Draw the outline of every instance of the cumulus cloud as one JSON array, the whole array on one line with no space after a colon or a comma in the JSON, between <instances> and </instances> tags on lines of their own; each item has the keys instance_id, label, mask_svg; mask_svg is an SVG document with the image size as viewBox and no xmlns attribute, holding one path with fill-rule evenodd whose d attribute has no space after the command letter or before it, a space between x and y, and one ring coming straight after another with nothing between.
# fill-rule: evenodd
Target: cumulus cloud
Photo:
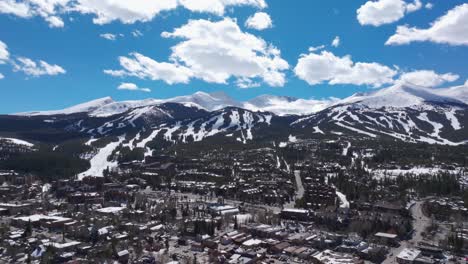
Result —
<instances>
[{"instance_id":1,"label":"cumulus cloud","mask_svg":"<svg viewBox=\"0 0 468 264\"><path fill-rule=\"evenodd\" d=\"M272 20L268 14L264 12L258 12L251 16L246 20L245 25L248 28L252 28L258 30L264 30L273 26Z\"/></svg>"},{"instance_id":2,"label":"cumulus cloud","mask_svg":"<svg viewBox=\"0 0 468 264\"><path fill-rule=\"evenodd\" d=\"M104 70L105 73L115 77L120 77L129 76L136 77L141 79L160 80L164 81L169 84L182 83L188 83L192 75L192 71L185 67L171 63L163 62L158 62L139 53L132 53L127 57L123 56L119 58L120 65L124 69L118 70Z\"/></svg>"},{"instance_id":3,"label":"cumulus cloud","mask_svg":"<svg viewBox=\"0 0 468 264\"><path fill-rule=\"evenodd\" d=\"M121 70L105 70L106 73L116 76L133 76L155 80L162 80L170 84L175 83L186 83L193 79L199 79L211 83L227 84L230 78L234 78L237 84L244 87L255 82L260 79L271 86L282 86L286 83L284 70L289 69L289 64L282 58L279 50L259 37L244 32L240 29L235 20L229 18L215 22L204 20L192 20L171 32L163 32L161 37L179 39L179 43L172 47L172 53L168 62L159 62L140 54L135 53L130 57L120 57Z\"/></svg>"},{"instance_id":4,"label":"cumulus cloud","mask_svg":"<svg viewBox=\"0 0 468 264\"><path fill-rule=\"evenodd\" d=\"M4 76L1 72L0 74L0 80L5 78L4 77Z\"/></svg>"},{"instance_id":5,"label":"cumulus cloud","mask_svg":"<svg viewBox=\"0 0 468 264\"><path fill-rule=\"evenodd\" d=\"M28 75L34 76L49 75L53 75L64 74L66 71L61 67L57 65L51 65L46 62L41 60L37 62L25 57L19 57L13 60L13 56L10 56L10 52L8 50L8 46L4 42L0 41L0 64L5 64L7 63L12 65L14 71L21 71ZM5 78L2 73L0 79Z\"/></svg>"},{"instance_id":6,"label":"cumulus cloud","mask_svg":"<svg viewBox=\"0 0 468 264\"><path fill-rule=\"evenodd\" d=\"M468 45L468 4L465 3L454 8L449 11L443 16L439 18L434 22L433 22L429 28L423 29L414 27L402 26L398 26L396 33L387 40L386 45L399 45L408 44L412 42L422 42L427 41L436 43L440 43L452 45Z\"/></svg>"},{"instance_id":7,"label":"cumulus cloud","mask_svg":"<svg viewBox=\"0 0 468 264\"><path fill-rule=\"evenodd\" d=\"M432 70L417 70L419 71L414 71L401 74L399 81L414 84L421 86L428 87L437 87L446 83L453 82L459 79L458 75L451 73L439 74Z\"/></svg>"},{"instance_id":8,"label":"cumulus cloud","mask_svg":"<svg viewBox=\"0 0 468 264\"><path fill-rule=\"evenodd\" d=\"M9 59L10 54L9 53L7 45L4 42L0 41L0 64L5 64Z\"/></svg>"},{"instance_id":9,"label":"cumulus cloud","mask_svg":"<svg viewBox=\"0 0 468 264\"><path fill-rule=\"evenodd\" d=\"M21 71L28 75L36 77L44 75L50 75L52 76L61 74L65 74L66 72L61 66L57 65L52 65L42 60L36 62L28 58L23 57L19 57L13 62L14 70L17 71Z\"/></svg>"},{"instance_id":10,"label":"cumulus cloud","mask_svg":"<svg viewBox=\"0 0 468 264\"><path fill-rule=\"evenodd\" d=\"M48 22L50 27L63 27L64 23L61 16L74 12L92 15L94 24L107 24L114 21L119 21L125 24L131 24L137 22L148 22L161 13L173 10L179 7L183 7L194 12L204 12L219 15L223 15L227 7L240 6L252 6L261 9L267 6L264 0L158 0L151 1L147 0L77 0L2 0L0 3L0 13L14 15L22 18L41 17Z\"/></svg>"},{"instance_id":11,"label":"cumulus cloud","mask_svg":"<svg viewBox=\"0 0 468 264\"><path fill-rule=\"evenodd\" d=\"M422 4L420 0L416 0L412 3L407 3L406 6L406 12L409 13L414 12L422 8Z\"/></svg>"},{"instance_id":12,"label":"cumulus cloud","mask_svg":"<svg viewBox=\"0 0 468 264\"><path fill-rule=\"evenodd\" d=\"M120 90L137 91L147 92L151 92L151 89L147 88L141 88L136 85L137 84L131 83L121 83L118 87L117 89Z\"/></svg>"},{"instance_id":13,"label":"cumulus cloud","mask_svg":"<svg viewBox=\"0 0 468 264\"><path fill-rule=\"evenodd\" d=\"M65 11L66 8L71 1L72 0L19 0L21 1L13 0L2 0L0 3L0 13L12 15L17 16L23 18L29 18L37 16L42 17L46 21L47 21L50 27L63 27L64 23L62 19L57 15Z\"/></svg>"},{"instance_id":14,"label":"cumulus cloud","mask_svg":"<svg viewBox=\"0 0 468 264\"><path fill-rule=\"evenodd\" d=\"M405 14L421 9L422 3L418 0L408 3L402 0L378 0L376 1L368 1L360 7L357 11L357 19L361 25L367 25L378 26L395 22L399 20L405 16Z\"/></svg>"},{"instance_id":15,"label":"cumulus cloud","mask_svg":"<svg viewBox=\"0 0 468 264\"><path fill-rule=\"evenodd\" d=\"M315 85L323 83L327 83L331 85L341 84L364 85L368 85L374 87L380 87L385 84L393 83L394 82L393 78L398 72L384 65L374 62L369 63L363 62L353 62L350 56L339 57L328 51L323 51L320 53L316 53L312 52L308 54L302 54L294 70L296 76L305 81L311 85Z\"/></svg>"},{"instance_id":16,"label":"cumulus cloud","mask_svg":"<svg viewBox=\"0 0 468 264\"><path fill-rule=\"evenodd\" d=\"M28 2L18 2L14 0L4 0L0 2L0 13L13 15L24 18L28 18L32 16L30 7Z\"/></svg>"},{"instance_id":17,"label":"cumulus cloud","mask_svg":"<svg viewBox=\"0 0 468 264\"><path fill-rule=\"evenodd\" d=\"M340 37L338 36L336 36L333 40L331 45L334 47L338 47L340 44Z\"/></svg>"},{"instance_id":18,"label":"cumulus cloud","mask_svg":"<svg viewBox=\"0 0 468 264\"><path fill-rule=\"evenodd\" d=\"M427 4L426 2L425 8L428 9L432 9L433 8L433 4L428 2Z\"/></svg>"},{"instance_id":19,"label":"cumulus cloud","mask_svg":"<svg viewBox=\"0 0 468 264\"><path fill-rule=\"evenodd\" d=\"M206 12L215 14L219 15L223 15L225 13L225 9L230 6L252 6L257 8L262 9L267 7L265 0L200 0L196 1L190 0L179 0L179 4L185 8L191 11L196 12Z\"/></svg>"}]
</instances>

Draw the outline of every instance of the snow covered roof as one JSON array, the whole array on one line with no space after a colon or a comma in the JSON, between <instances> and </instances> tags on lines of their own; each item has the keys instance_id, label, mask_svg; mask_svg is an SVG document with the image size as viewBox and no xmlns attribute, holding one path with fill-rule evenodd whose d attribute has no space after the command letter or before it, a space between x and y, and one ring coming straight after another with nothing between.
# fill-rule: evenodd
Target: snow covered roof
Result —
<instances>
[{"instance_id":1,"label":"snow covered roof","mask_svg":"<svg viewBox=\"0 0 468 264\"><path fill-rule=\"evenodd\" d=\"M248 240L244 242L243 243L244 246L249 246L247 247L254 246L258 245L262 243L262 240L256 239L251 239L249 240Z\"/></svg>"},{"instance_id":2,"label":"snow covered roof","mask_svg":"<svg viewBox=\"0 0 468 264\"><path fill-rule=\"evenodd\" d=\"M125 207L107 207L99 209L98 209L95 211L102 213L117 213L122 211L127 208Z\"/></svg>"},{"instance_id":3,"label":"snow covered roof","mask_svg":"<svg viewBox=\"0 0 468 264\"><path fill-rule=\"evenodd\" d=\"M37 214L35 215L26 216L22 217L17 217L13 219L16 220L27 222L37 222L42 220L59 221L70 221L73 219L57 216L50 216Z\"/></svg>"},{"instance_id":4,"label":"snow covered roof","mask_svg":"<svg viewBox=\"0 0 468 264\"><path fill-rule=\"evenodd\" d=\"M398 254L397 258L409 261L413 261L421 254L421 250L406 248Z\"/></svg>"},{"instance_id":5,"label":"snow covered roof","mask_svg":"<svg viewBox=\"0 0 468 264\"><path fill-rule=\"evenodd\" d=\"M397 238L397 235L396 234L392 234L380 232L379 232L375 234L375 236L380 237L393 239Z\"/></svg>"},{"instance_id":6,"label":"snow covered roof","mask_svg":"<svg viewBox=\"0 0 468 264\"><path fill-rule=\"evenodd\" d=\"M310 211L302 209L288 208L286 208L282 210L282 212L286 212L299 213L307 213Z\"/></svg>"}]
</instances>

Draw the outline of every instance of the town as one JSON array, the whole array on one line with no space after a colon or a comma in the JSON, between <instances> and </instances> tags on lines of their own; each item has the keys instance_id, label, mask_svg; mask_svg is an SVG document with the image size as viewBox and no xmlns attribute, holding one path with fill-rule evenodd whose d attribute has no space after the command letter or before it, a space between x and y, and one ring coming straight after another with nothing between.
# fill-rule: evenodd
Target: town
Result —
<instances>
[{"instance_id":1,"label":"town","mask_svg":"<svg viewBox=\"0 0 468 264\"><path fill-rule=\"evenodd\" d=\"M396 162L377 162L381 152L355 140L344 138L336 141L306 140L275 144L270 147L235 149L231 150L213 149L192 154L182 149L148 156L142 161L121 162L118 167L105 171L102 177L72 175L68 178L45 181L36 175L5 170L0 172L0 263L250 263L396 263L405 264L464 263L463 253L468 247L468 229L464 228L468 214L463 190L466 183L466 167L462 164L433 164L432 170L419 168L420 173ZM15 146L3 144L2 153L7 153Z\"/></svg>"}]
</instances>

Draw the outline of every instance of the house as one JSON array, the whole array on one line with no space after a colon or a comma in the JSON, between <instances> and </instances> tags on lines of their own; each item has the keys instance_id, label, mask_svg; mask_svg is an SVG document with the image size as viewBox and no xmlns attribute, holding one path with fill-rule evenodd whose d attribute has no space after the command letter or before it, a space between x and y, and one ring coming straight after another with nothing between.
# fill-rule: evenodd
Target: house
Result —
<instances>
[{"instance_id":1,"label":"house","mask_svg":"<svg viewBox=\"0 0 468 264\"><path fill-rule=\"evenodd\" d=\"M398 254L397 258L397 262L400 264L411 264L415 263L415 260L421 255L421 251L416 249L410 248L405 248Z\"/></svg>"},{"instance_id":2,"label":"house","mask_svg":"<svg viewBox=\"0 0 468 264\"><path fill-rule=\"evenodd\" d=\"M117 256L118 256L119 263L127 263L129 259L129 257L130 255L128 250L124 250L117 252Z\"/></svg>"},{"instance_id":3,"label":"house","mask_svg":"<svg viewBox=\"0 0 468 264\"><path fill-rule=\"evenodd\" d=\"M378 242L382 243L381 244L393 246L398 244L398 235L394 234L379 232L374 235Z\"/></svg>"},{"instance_id":4,"label":"house","mask_svg":"<svg viewBox=\"0 0 468 264\"><path fill-rule=\"evenodd\" d=\"M29 203L16 204L10 203L0 203L0 208L8 210L7 214L11 215L24 214L30 213L33 207L33 205Z\"/></svg>"},{"instance_id":5,"label":"house","mask_svg":"<svg viewBox=\"0 0 468 264\"><path fill-rule=\"evenodd\" d=\"M319 252L313 255L312 257L312 261L317 264L332 264L336 263L347 264L360 264L364 262L360 259L350 254L337 252L330 250L324 250L326 251Z\"/></svg>"},{"instance_id":6,"label":"house","mask_svg":"<svg viewBox=\"0 0 468 264\"><path fill-rule=\"evenodd\" d=\"M309 221L310 219L310 211L308 210L298 209L286 208L288 209L283 209L280 214L281 218L286 220L305 221Z\"/></svg>"}]
</instances>

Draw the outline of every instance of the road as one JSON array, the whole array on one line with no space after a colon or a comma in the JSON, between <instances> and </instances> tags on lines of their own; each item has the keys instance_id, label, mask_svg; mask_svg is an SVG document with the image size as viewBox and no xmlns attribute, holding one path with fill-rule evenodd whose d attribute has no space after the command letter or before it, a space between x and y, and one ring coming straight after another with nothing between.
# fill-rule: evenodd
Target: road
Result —
<instances>
[{"instance_id":1,"label":"road","mask_svg":"<svg viewBox=\"0 0 468 264\"><path fill-rule=\"evenodd\" d=\"M422 234L425 230L430 224L430 219L423 214L422 209L422 205L425 201L418 201L412 206L410 210L413 218L413 227L414 229L413 236L410 240L401 242L399 248L392 248L386 260L381 264L393 264L397 263L396 258L401 251L405 248L417 246L417 244L423 240Z\"/></svg>"},{"instance_id":2,"label":"road","mask_svg":"<svg viewBox=\"0 0 468 264\"><path fill-rule=\"evenodd\" d=\"M303 185L302 180L300 175L301 171L299 170L295 170L294 172L297 188L297 192L296 197L297 195L296 199L301 199L304 195L305 191Z\"/></svg>"}]
</instances>

